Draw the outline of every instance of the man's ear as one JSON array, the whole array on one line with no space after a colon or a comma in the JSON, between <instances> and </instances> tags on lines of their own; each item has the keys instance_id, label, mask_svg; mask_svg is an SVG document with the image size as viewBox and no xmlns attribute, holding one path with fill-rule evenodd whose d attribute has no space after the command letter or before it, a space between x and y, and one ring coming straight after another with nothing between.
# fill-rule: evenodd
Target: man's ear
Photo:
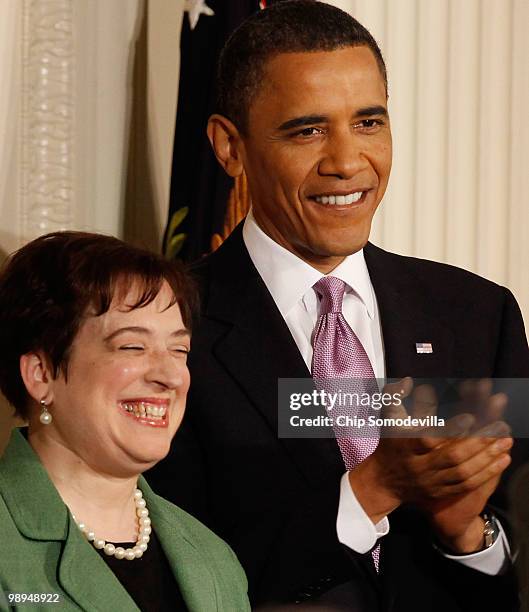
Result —
<instances>
[{"instance_id":1,"label":"man's ear","mask_svg":"<svg viewBox=\"0 0 529 612\"><path fill-rule=\"evenodd\" d=\"M44 355L38 352L31 352L21 356L19 361L21 376L29 395L38 403L44 398L49 405L53 400L53 396L52 383L53 379L47 360Z\"/></svg>"},{"instance_id":2,"label":"man's ear","mask_svg":"<svg viewBox=\"0 0 529 612\"><path fill-rule=\"evenodd\" d=\"M218 161L228 175L234 178L241 175L243 171L243 166L241 154L242 140L239 131L231 121L222 115L214 114L209 117L207 128L207 134Z\"/></svg>"}]
</instances>

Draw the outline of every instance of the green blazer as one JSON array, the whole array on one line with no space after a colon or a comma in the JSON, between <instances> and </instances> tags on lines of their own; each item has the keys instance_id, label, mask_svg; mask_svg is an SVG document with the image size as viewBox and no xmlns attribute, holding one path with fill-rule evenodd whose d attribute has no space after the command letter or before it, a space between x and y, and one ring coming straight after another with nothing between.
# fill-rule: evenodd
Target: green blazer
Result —
<instances>
[{"instance_id":1,"label":"green blazer","mask_svg":"<svg viewBox=\"0 0 529 612\"><path fill-rule=\"evenodd\" d=\"M126 612L139 610L124 588L98 554L82 535L35 453L19 431L15 430L0 462L0 610L8 610L3 592L44 593L59 593L63 604L56 606L58 610L110 611ZM236 612L250 610L247 595L247 581L239 562L230 548L201 523L182 510L153 493L144 478L140 478L139 485L147 502L152 522L189 610L193 612ZM24 609L40 609L53 610L53 606L49 604Z\"/></svg>"}]
</instances>

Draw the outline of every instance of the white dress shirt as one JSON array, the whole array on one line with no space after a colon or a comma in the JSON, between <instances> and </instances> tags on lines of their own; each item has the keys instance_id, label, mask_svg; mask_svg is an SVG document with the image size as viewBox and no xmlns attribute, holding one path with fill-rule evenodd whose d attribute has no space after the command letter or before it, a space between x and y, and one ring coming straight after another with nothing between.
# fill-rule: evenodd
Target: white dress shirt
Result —
<instances>
[{"instance_id":1,"label":"white dress shirt","mask_svg":"<svg viewBox=\"0 0 529 612\"><path fill-rule=\"evenodd\" d=\"M259 228L250 210L243 227L243 239L252 261L275 302L310 372L313 351L312 337L319 315L319 301L312 286L325 275L320 272L274 241ZM377 302L362 249L344 259L332 272L332 276L340 278L346 285L342 308L343 316L361 342L371 362L375 377L381 379L385 378L385 365L382 333ZM359 553L365 553L373 547L378 539L389 532L389 520L385 516L378 524L374 525L356 498L346 472L341 479L339 505L337 520L337 533L339 541ZM500 525L501 535L491 547L478 553L462 556L445 555L473 568L489 574L497 574L505 563L509 550L507 539Z\"/></svg>"}]
</instances>

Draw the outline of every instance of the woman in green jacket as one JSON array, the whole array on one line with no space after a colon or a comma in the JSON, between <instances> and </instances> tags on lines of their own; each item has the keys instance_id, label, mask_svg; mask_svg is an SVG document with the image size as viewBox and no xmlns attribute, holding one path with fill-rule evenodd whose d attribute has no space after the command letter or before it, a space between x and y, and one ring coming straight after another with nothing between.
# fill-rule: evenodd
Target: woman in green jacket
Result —
<instances>
[{"instance_id":1,"label":"woman in green jacket","mask_svg":"<svg viewBox=\"0 0 529 612\"><path fill-rule=\"evenodd\" d=\"M190 330L195 298L191 283L176 264L110 237L76 232L60 232L39 238L12 255L0 274L0 388L20 416L28 421L28 430L15 430L0 462L0 527L2 547L0 558L0 609L48 608L58 602L63 610L109 611L149 610L230 611L249 610L244 573L230 548L193 517L154 494L140 474L165 456L183 416L189 381L186 358L190 348Z\"/></svg>"}]
</instances>

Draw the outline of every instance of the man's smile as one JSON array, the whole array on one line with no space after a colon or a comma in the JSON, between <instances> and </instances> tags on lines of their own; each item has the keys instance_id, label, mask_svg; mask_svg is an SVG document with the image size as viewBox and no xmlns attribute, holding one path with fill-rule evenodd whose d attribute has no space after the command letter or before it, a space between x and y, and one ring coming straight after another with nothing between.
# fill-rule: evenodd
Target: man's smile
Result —
<instances>
[{"instance_id":1,"label":"man's smile","mask_svg":"<svg viewBox=\"0 0 529 612\"><path fill-rule=\"evenodd\" d=\"M339 206L357 204L365 199L365 196L368 190L358 190L347 193L341 192L331 192L319 195L309 196L309 198L320 204L332 206Z\"/></svg>"}]
</instances>

